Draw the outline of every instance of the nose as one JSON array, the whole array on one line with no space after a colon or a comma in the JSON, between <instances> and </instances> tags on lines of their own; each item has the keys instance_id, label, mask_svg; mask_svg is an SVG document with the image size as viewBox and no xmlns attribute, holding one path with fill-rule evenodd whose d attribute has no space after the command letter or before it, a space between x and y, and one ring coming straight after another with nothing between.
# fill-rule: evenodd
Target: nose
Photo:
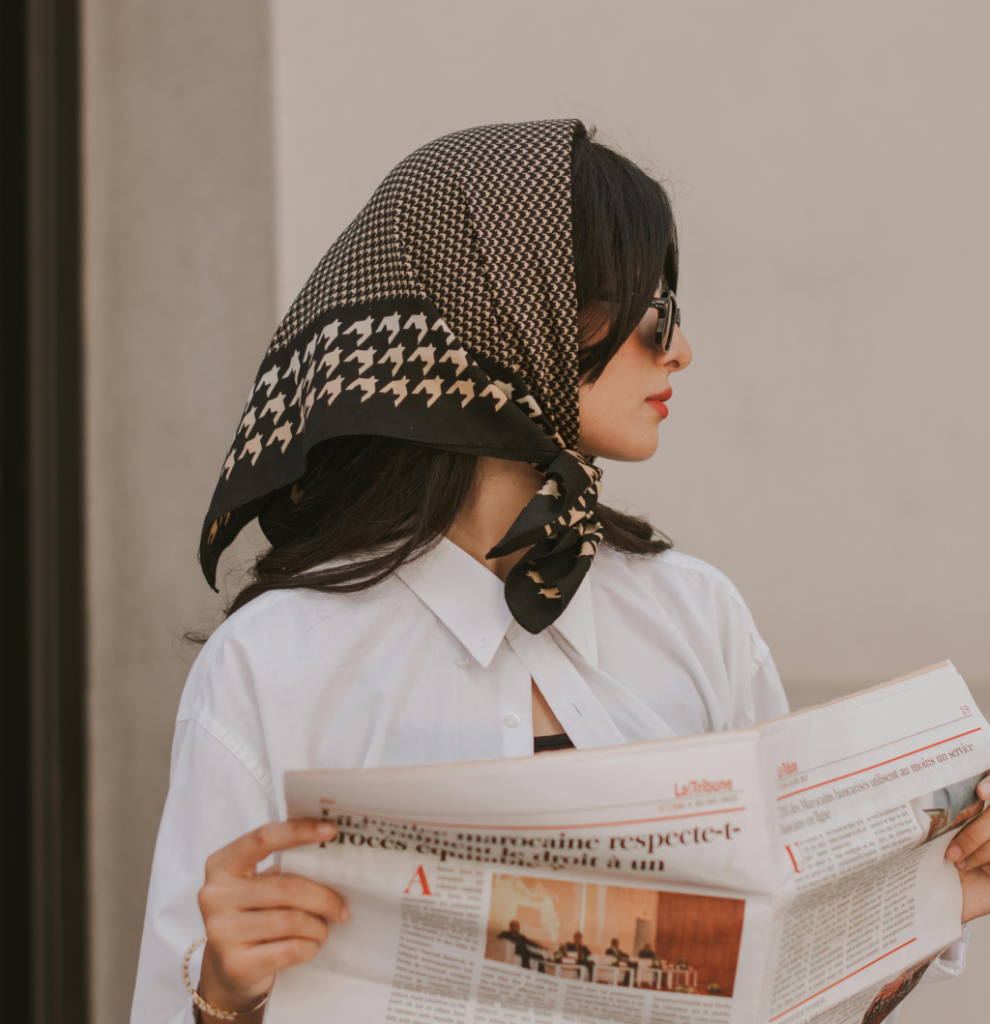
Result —
<instances>
[{"instance_id":1,"label":"nose","mask_svg":"<svg viewBox=\"0 0 990 1024\"><path fill-rule=\"evenodd\" d=\"M679 326L675 325L673 329L673 334L670 348L663 358L663 365L670 373L686 368L692 360L692 352L691 347L682 333Z\"/></svg>"}]
</instances>

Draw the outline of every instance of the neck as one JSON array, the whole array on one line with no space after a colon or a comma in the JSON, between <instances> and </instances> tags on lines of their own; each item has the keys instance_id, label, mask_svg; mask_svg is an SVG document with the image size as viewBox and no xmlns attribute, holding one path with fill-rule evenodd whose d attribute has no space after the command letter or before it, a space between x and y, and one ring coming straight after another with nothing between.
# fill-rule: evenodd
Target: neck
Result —
<instances>
[{"instance_id":1,"label":"neck","mask_svg":"<svg viewBox=\"0 0 990 1024\"><path fill-rule=\"evenodd\" d=\"M543 475L527 463L480 456L477 474L472 495L447 533L449 539L504 581L512 567L525 555L525 549L496 559L486 559L486 555L505 535L521 511L543 485Z\"/></svg>"}]
</instances>

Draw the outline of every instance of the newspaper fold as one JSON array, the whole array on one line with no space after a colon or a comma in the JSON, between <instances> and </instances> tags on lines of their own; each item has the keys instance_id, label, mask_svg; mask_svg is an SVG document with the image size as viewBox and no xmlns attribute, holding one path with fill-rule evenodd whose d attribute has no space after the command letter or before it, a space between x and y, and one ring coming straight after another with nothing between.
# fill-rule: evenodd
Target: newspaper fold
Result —
<instances>
[{"instance_id":1,"label":"newspaper fold","mask_svg":"<svg viewBox=\"0 0 990 1024\"><path fill-rule=\"evenodd\" d=\"M284 853L281 867L340 890L352 910L348 925L335 928L315 961L280 974L267 1010L266 1024L571 1024L606 1021L622 1024L805 1024L874 1024L887 1016L944 948L960 936L961 893L957 872L943 855L954 831L984 809L975 788L990 767L990 729L956 670L947 662L904 679L752 729L497 761L402 768L289 772L284 783L290 816L323 816L339 826L335 841Z\"/></svg>"}]
</instances>

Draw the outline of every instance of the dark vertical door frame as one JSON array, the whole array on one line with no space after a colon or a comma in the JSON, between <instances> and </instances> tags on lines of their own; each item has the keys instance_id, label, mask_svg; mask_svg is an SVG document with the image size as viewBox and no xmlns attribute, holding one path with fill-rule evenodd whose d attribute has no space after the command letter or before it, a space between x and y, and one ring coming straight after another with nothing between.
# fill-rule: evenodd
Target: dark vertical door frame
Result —
<instances>
[{"instance_id":1,"label":"dark vertical door frame","mask_svg":"<svg viewBox=\"0 0 990 1024\"><path fill-rule=\"evenodd\" d=\"M26 595L28 575L26 545L28 502L26 432L27 333L26 270L26 124L25 3L14 1L0 7L0 177L0 701L0 779L4 780L5 838L0 843L0 876L9 883L0 885L0 989L8 995L11 1019L30 1020L30 828L29 741L30 707Z\"/></svg>"},{"instance_id":2,"label":"dark vertical door frame","mask_svg":"<svg viewBox=\"0 0 990 1024\"><path fill-rule=\"evenodd\" d=\"M2 777L9 788L12 817L2 842L4 939L2 1016L35 1024L83 1024L88 1020L85 708L85 663L80 230L80 163L79 12L77 0L7 0L0 25L2 59L4 156L0 160L3 337L0 364L0 653L3 667Z\"/></svg>"}]
</instances>

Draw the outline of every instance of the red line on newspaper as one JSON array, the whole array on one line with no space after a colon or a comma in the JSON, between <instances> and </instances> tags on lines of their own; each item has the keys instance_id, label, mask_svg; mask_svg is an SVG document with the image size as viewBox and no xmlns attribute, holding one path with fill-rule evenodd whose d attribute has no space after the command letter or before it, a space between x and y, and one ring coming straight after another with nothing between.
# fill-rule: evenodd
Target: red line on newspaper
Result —
<instances>
[{"instance_id":1,"label":"red line on newspaper","mask_svg":"<svg viewBox=\"0 0 990 1024\"><path fill-rule=\"evenodd\" d=\"M838 985L880 961L904 948L917 940L916 937L893 949L853 972L810 996L774 1017L767 1023L770 1024L808 1002L816 998L825 992Z\"/></svg>"},{"instance_id":2,"label":"red line on newspaper","mask_svg":"<svg viewBox=\"0 0 990 1024\"><path fill-rule=\"evenodd\" d=\"M968 731L928 745L853 772L848 773L820 783L805 787L801 789L783 794L777 798L778 801L795 796L801 793L863 773L932 748L958 739L979 731L983 727L978 727Z\"/></svg>"},{"instance_id":3,"label":"red line on newspaper","mask_svg":"<svg viewBox=\"0 0 990 1024\"><path fill-rule=\"evenodd\" d=\"M659 822L744 811L746 807L734 807L663 817L599 823L598 822L549 826L545 825L524 825L476 824L464 825L445 822L441 823L424 821L417 819L405 819L338 806L335 802L321 797L322 804L333 804L333 811L357 814L385 821L439 828L467 829L478 830L486 829L499 831L520 830L561 831L573 829L599 828Z\"/></svg>"},{"instance_id":4,"label":"red line on newspaper","mask_svg":"<svg viewBox=\"0 0 990 1024\"><path fill-rule=\"evenodd\" d=\"M849 755L805 770L807 772L811 772L879 750L915 737L927 734L972 718L972 711L970 713L919 731L879 745L859 752L853 755Z\"/></svg>"}]
</instances>

